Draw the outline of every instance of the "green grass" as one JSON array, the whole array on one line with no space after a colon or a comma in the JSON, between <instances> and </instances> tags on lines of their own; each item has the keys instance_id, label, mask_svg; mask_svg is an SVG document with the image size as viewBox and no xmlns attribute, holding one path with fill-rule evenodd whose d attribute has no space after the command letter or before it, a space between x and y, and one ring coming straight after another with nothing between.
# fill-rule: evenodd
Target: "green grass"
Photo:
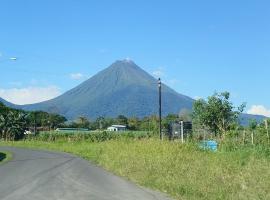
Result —
<instances>
[{"instance_id":1,"label":"green grass","mask_svg":"<svg viewBox=\"0 0 270 200\"><path fill-rule=\"evenodd\" d=\"M215 153L200 150L195 145L189 144L182 145L177 142L160 141L156 139L126 139L113 140L102 142L97 142L91 143L83 141L75 142L50 142L38 141L0 142L0 145L8 145L33 148L57 150L72 153L92 161L110 171L120 176L126 177L130 180L140 185L164 192L177 199L195 200L202 199L244 199L270 199L270 161L269 148L265 149L254 147L247 147L230 151L223 150Z\"/></svg>"},{"instance_id":2,"label":"green grass","mask_svg":"<svg viewBox=\"0 0 270 200\"><path fill-rule=\"evenodd\" d=\"M1 164L11 159L11 153L7 152L0 152L0 164Z\"/></svg>"}]
</instances>

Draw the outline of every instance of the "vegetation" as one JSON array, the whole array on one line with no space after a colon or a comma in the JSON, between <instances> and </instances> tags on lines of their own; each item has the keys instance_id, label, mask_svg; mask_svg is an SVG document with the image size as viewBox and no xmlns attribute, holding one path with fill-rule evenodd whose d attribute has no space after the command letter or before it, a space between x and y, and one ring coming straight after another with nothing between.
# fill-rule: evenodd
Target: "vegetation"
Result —
<instances>
[{"instance_id":1,"label":"vegetation","mask_svg":"<svg viewBox=\"0 0 270 200\"><path fill-rule=\"evenodd\" d=\"M111 140L116 140L122 138L129 138L136 139L149 138L153 136L153 132L139 131L129 131L121 132L99 131L89 131L81 132L83 131L77 132L70 132L60 131L62 132L54 131L44 131L37 135L29 135L24 139L26 140L35 141L54 142L52 141L73 142L83 141L90 142L101 142Z\"/></svg>"},{"instance_id":2,"label":"vegetation","mask_svg":"<svg viewBox=\"0 0 270 200\"><path fill-rule=\"evenodd\" d=\"M82 116L70 123L64 123L66 119L62 116L40 112L26 112L18 110L10 109L0 104L0 126L2 142L0 140L0 145L12 145L33 148L50 149L72 153L94 162L102 167L141 185L165 192L178 199L270 199L270 156L269 119L264 122L250 121L249 127L243 127L238 124L237 118L244 108L244 104L235 109L229 98L229 93L225 92L220 94L216 93L207 100L199 100L194 103L193 114L186 110L180 111L179 115L170 114L162 119L163 132L168 130L171 122L180 121L193 121L194 127L193 132L185 144L180 144L177 140L170 142L166 140L162 141L157 140L158 126L158 118L153 115L142 119L136 118L128 118L122 115L115 118L98 117L94 122ZM200 141L207 139L218 140L218 152L205 151L199 147ZM123 132L108 132L104 129L113 124L127 125L131 131ZM87 128L96 131L72 132L53 131L58 127ZM24 130L32 127L39 132L35 135L23 135ZM16 140L22 139L16 142L7 142L7 140Z\"/></svg>"},{"instance_id":3,"label":"vegetation","mask_svg":"<svg viewBox=\"0 0 270 200\"><path fill-rule=\"evenodd\" d=\"M67 120L64 117L57 114L51 114L44 112L40 111L32 112L28 112L21 110L14 109L6 107L3 103L0 102L0 139L5 140L15 140L22 139L26 130L33 130L33 132L36 132L37 127L42 127L43 129L47 127L47 130L52 128L53 129L62 124Z\"/></svg>"},{"instance_id":4,"label":"vegetation","mask_svg":"<svg viewBox=\"0 0 270 200\"><path fill-rule=\"evenodd\" d=\"M231 125L235 123L239 115L243 110L245 106L244 104L238 107L237 111L234 110L234 107L232 103L229 99L230 97L230 93L226 92L224 92L219 94L217 93L209 97L207 101L200 99L196 101L195 100L193 114L194 121L196 121L201 125L208 128L215 133L215 136L218 132L222 136L224 136L227 130L228 131L229 130Z\"/></svg>"},{"instance_id":5,"label":"vegetation","mask_svg":"<svg viewBox=\"0 0 270 200\"><path fill-rule=\"evenodd\" d=\"M2 163L9 160L11 158L11 154L8 152L0 152L0 163Z\"/></svg>"},{"instance_id":6,"label":"vegetation","mask_svg":"<svg viewBox=\"0 0 270 200\"><path fill-rule=\"evenodd\" d=\"M10 145L34 148L48 149L72 153L92 161L108 170L113 172L118 175L123 176L138 184L170 194L173 198L180 199L196 200L201 199L244 199L270 199L270 172L269 168L270 164L270 150L261 146L241 146L241 148L235 149L222 147L218 152L214 153L198 149L196 144L181 144L178 142L160 141L156 139L141 139L119 138L116 140L112 140L101 142L90 143L87 141L72 141L68 142L58 141L53 142L33 141L28 140L16 142L2 143L2 145Z\"/></svg>"},{"instance_id":7,"label":"vegetation","mask_svg":"<svg viewBox=\"0 0 270 200\"><path fill-rule=\"evenodd\" d=\"M6 158L6 154L2 152L0 152L0 162L1 162Z\"/></svg>"}]
</instances>

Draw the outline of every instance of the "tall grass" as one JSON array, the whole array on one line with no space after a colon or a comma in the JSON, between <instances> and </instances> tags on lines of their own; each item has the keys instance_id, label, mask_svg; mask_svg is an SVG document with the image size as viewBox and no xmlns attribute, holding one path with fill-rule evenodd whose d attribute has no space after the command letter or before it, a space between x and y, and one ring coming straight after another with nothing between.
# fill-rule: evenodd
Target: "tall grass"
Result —
<instances>
[{"instance_id":1,"label":"tall grass","mask_svg":"<svg viewBox=\"0 0 270 200\"><path fill-rule=\"evenodd\" d=\"M124 131L120 132L100 131L77 131L73 132L67 131L43 131L36 135L29 135L25 137L25 140L44 141L68 141L66 142L76 141L101 142L109 140L117 139L122 138L134 138L132 139L148 138L152 136L153 134L152 132L140 131Z\"/></svg>"},{"instance_id":2,"label":"tall grass","mask_svg":"<svg viewBox=\"0 0 270 200\"><path fill-rule=\"evenodd\" d=\"M108 170L113 172L118 175L123 176L138 184L167 193L177 199L192 199L190 200L205 199L270 199L270 163L269 148L256 146L244 146L241 148L227 151L225 147L217 152L201 151L196 144L181 144L178 142L160 141L156 139L145 139L117 138L119 139L101 142L71 141L57 141L53 142L35 141L24 141L8 143L2 143L2 145L10 145L35 148L49 149L68 152L75 154L92 161Z\"/></svg>"}]
</instances>

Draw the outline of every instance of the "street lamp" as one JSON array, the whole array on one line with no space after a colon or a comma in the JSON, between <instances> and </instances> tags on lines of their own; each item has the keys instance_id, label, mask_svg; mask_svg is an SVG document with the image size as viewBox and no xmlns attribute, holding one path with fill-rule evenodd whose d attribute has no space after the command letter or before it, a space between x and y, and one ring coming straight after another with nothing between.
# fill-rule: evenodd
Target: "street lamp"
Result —
<instances>
[{"instance_id":1,"label":"street lamp","mask_svg":"<svg viewBox=\"0 0 270 200\"><path fill-rule=\"evenodd\" d=\"M158 81L159 95L159 128L160 140L162 140L163 139L162 130L161 122L162 118L161 102L161 80L159 77Z\"/></svg>"},{"instance_id":2,"label":"street lamp","mask_svg":"<svg viewBox=\"0 0 270 200\"><path fill-rule=\"evenodd\" d=\"M17 59L17 57L11 57L9 58L5 58L7 59L0 60L0 62L12 61L16 61Z\"/></svg>"}]
</instances>

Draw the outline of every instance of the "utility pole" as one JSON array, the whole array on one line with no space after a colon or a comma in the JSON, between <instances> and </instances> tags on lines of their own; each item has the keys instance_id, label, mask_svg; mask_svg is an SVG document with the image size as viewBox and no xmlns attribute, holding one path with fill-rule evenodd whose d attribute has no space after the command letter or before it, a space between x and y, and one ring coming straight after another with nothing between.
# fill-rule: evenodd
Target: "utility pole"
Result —
<instances>
[{"instance_id":1,"label":"utility pole","mask_svg":"<svg viewBox=\"0 0 270 200\"><path fill-rule=\"evenodd\" d=\"M162 117L161 102L161 80L159 77L158 81L159 95L159 128L160 140L163 140L162 129L161 123Z\"/></svg>"},{"instance_id":2,"label":"utility pole","mask_svg":"<svg viewBox=\"0 0 270 200\"><path fill-rule=\"evenodd\" d=\"M34 135L36 135L36 128L37 130L36 123L36 112L34 110Z\"/></svg>"}]
</instances>

